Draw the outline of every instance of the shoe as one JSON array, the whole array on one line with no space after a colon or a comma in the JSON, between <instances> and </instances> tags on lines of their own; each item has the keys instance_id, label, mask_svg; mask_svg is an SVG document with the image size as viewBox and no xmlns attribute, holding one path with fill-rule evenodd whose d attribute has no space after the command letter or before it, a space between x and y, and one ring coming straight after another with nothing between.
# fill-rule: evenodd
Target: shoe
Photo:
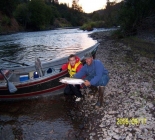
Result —
<instances>
[{"instance_id":1,"label":"shoe","mask_svg":"<svg viewBox=\"0 0 155 140\"><path fill-rule=\"evenodd\" d=\"M82 100L81 99L80 97L79 97L77 97L75 101L77 102Z\"/></svg>"}]
</instances>

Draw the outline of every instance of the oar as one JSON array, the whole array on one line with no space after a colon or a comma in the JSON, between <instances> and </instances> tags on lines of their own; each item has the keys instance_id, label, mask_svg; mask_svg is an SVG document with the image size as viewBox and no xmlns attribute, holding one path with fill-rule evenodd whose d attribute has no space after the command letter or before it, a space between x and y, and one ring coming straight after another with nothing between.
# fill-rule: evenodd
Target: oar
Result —
<instances>
[{"instance_id":1,"label":"oar","mask_svg":"<svg viewBox=\"0 0 155 140\"><path fill-rule=\"evenodd\" d=\"M7 87L10 93L13 93L17 91L17 88L13 85L15 84L11 83L3 73L1 69L0 68L0 72L3 76L7 82Z\"/></svg>"},{"instance_id":2,"label":"oar","mask_svg":"<svg viewBox=\"0 0 155 140\"><path fill-rule=\"evenodd\" d=\"M25 66L30 66L24 63L15 62L10 60L4 59L1 60L6 61L13 63L18 64Z\"/></svg>"}]
</instances>

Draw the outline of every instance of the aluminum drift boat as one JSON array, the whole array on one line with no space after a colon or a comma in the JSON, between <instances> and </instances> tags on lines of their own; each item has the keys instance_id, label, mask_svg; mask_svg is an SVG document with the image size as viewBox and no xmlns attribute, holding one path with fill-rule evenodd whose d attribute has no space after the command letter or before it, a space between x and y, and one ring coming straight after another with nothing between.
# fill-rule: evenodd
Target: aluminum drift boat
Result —
<instances>
[{"instance_id":1,"label":"aluminum drift boat","mask_svg":"<svg viewBox=\"0 0 155 140\"><path fill-rule=\"evenodd\" d=\"M11 68L4 71L3 72L5 75L7 79L3 78L3 75L0 75L0 99L14 99L37 96L39 95L40 96L49 93L53 95L62 93L65 86L65 84L59 82L59 79L63 77L69 77L68 72L67 70L63 71L60 72L59 69L61 68L62 64L66 63L68 60L68 56L65 57L60 59L54 60L50 62L40 64L41 63L39 62L32 66L27 66ZM90 51L95 59L96 52L99 45L99 43L98 43L93 46L75 54L76 55L82 60L83 60L84 54ZM7 80L12 83L14 84L17 89L17 91L13 93L10 93L8 89ZM38 74L35 72L37 71L38 72L40 76L38 78ZM42 66L40 67L39 65L40 65Z\"/></svg>"}]
</instances>

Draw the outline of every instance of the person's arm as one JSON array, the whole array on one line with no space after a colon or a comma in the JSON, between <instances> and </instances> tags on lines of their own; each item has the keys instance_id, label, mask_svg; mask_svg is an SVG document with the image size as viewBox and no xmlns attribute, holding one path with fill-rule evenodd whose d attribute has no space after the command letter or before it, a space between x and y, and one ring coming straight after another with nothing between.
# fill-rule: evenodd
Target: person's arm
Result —
<instances>
[{"instance_id":1,"label":"person's arm","mask_svg":"<svg viewBox=\"0 0 155 140\"><path fill-rule=\"evenodd\" d=\"M91 85L95 85L98 81L99 83L99 81L102 76L104 68L102 63L100 61L96 61L95 63L95 67L96 75L95 74L94 78L91 79L90 82Z\"/></svg>"},{"instance_id":2,"label":"person's arm","mask_svg":"<svg viewBox=\"0 0 155 140\"><path fill-rule=\"evenodd\" d=\"M62 70L66 70L68 67L68 63L64 64L61 66L61 68Z\"/></svg>"},{"instance_id":3,"label":"person's arm","mask_svg":"<svg viewBox=\"0 0 155 140\"><path fill-rule=\"evenodd\" d=\"M84 66L80 69L81 70L77 72L74 76L74 78L81 78L86 75L86 66Z\"/></svg>"}]
</instances>

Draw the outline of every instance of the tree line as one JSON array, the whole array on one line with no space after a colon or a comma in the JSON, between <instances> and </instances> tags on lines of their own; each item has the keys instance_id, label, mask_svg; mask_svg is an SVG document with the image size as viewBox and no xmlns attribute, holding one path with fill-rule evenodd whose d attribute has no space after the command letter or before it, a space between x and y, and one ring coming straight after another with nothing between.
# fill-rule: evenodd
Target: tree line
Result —
<instances>
[{"instance_id":1,"label":"tree line","mask_svg":"<svg viewBox=\"0 0 155 140\"><path fill-rule=\"evenodd\" d=\"M104 21L105 21L107 25L118 26L119 24L120 28L120 33L124 36L128 36L137 34L138 32L142 30L155 29L155 0L123 0L123 1L119 3L113 2L109 2L111 1L107 0L107 4L103 15Z\"/></svg>"},{"instance_id":2,"label":"tree line","mask_svg":"<svg viewBox=\"0 0 155 140\"><path fill-rule=\"evenodd\" d=\"M103 27L115 27L120 26L120 28L119 33L123 36L135 35L138 32L142 30L155 29L155 0L123 0L119 3L116 3L116 1L110 2L112 1L108 0L107 1L105 8L106 9L99 10L94 12L89 15L89 17L91 20L89 23L92 21L98 22L99 21L104 21Z\"/></svg>"},{"instance_id":3,"label":"tree line","mask_svg":"<svg viewBox=\"0 0 155 140\"><path fill-rule=\"evenodd\" d=\"M140 30L151 28L155 28L155 0L124 0L118 4L114 1L107 0L107 5L106 3L105 9L99 10L89 14L84 13L82 7L78 5L77 0L72 0L72 7L66 4L59 4L57 0L1 0L0 5L0 11L3 15L3 20L0 19L0 26L7 24L8 26L11 24L9 18L14 16L18 22L24 29L37 30L47 29L52 27L75 26L81 26L84 24L87 28L98 27L107 27L120 26L120 32L124 35L132 35L136 34Z\"/></svg>"},{"instance_id":4,"label":"tree line","mask_svg":"<svg viewBox=\"0 0 155 140\"><path fill-rule=\"evenodd\" d=\"M121 27L121 31L126 35L133 35L137 33L138 31L142 30L146 30L150 28L155 28L155 0L124 0L122 3L121 8L118 15L118 23L119 23Z\"/></svg>"},{"instance_id":5,"label":"tree line","mask_svg":"<svg viewBox=\"0 0 155 140\"><path fill-rule=\"evenodd\" d=\"M55 26L59 27L59 19L64 22L63 26L81 26L85 20L83 11L81 6L79 6L77 2L74 0L71 8L66 4L59 4L57 0L52 0L54 1L48 0L1 0L0 7L2 14L9 18L11 17L15 17L19 24L26 29L35 30L41 30ZM56 18L58 22L54 23L54 22ZM63 21L62 19L63 17ZM66 22L65 20L66 18Z\"/></svg>"}]
</instances>

